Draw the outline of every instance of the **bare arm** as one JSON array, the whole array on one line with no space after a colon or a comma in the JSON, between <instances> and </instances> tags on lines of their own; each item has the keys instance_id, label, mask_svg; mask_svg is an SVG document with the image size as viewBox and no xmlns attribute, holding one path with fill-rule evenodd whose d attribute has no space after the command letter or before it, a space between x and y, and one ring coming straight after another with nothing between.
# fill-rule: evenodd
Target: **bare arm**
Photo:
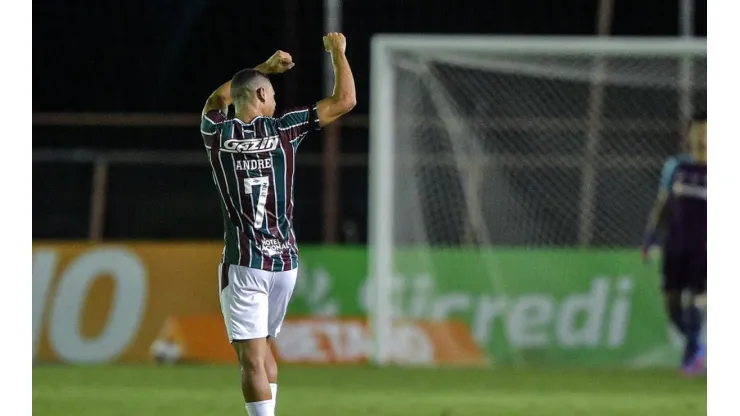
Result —
<instances>
[{"instance_id":1,"label":"bare arm","mask_svg":"<svg viewBox=\"0 0 740 416\"><path fill-rule=\"evenodd\" d=\"M678 159L674 158L669 158L664 165L661 174L659 190L647 221L642 249L643 258L647 260L649 247L656 243L656 232L663 223L669 203L673 175L678 164Z\"/></svg>"},{"instance_id":2,"label":"bare arm","mask_svg":"<svg viewBox=\"0 0 740 416\"><path fill-rule=\"evenodd\" d=\"M256 66L255 69L267 75L282 73L290 69L295 65L292 61L292 57L286 52L278 51L266 61ZM208 98L201 114L205 114L214 109L220 110L225 112L232 101L230 93L231 85L231 79L216 89Z\"/></svg>"},{"instance_id":3,"label":"bare arm","mask_svg":"<svg viewBox=\"0 0 740 416\"><path fill-rule=\"evenodd\" d=\"M226 112L228 106L232 104L232 99L230 94L231 80L230 80L218 87L208 98L202 112L203 116L212 110L218 110Z\"/></svg>"},{"instance_id":4,"label":"bare arm","mask_svg":"<svg viewBox=\"0 0 740 416\"><path fill-rule=\"evenodd\" d=\"M321 127L328 125L353 109L356 104L356 92L354 80L352 72L345 54L346 46L346 39L341 33L330 33L324 39L324 45L327 51L331 53L335 79L334 87L332 96L325 98L317 103L317 110L319 121Z\"/></svg>"},{"instance_id":5,"label":"bare arm","mask_svg":"<svg viewBox=\"0 0 740 416\"><path fill-rule=\"evenodd\" d=\"M651 210L646 228L646 235L654 234L663 221L667 206L668 206L669 194L667 191L661 190L658 194Z\"/></svg>"}]
</instances>

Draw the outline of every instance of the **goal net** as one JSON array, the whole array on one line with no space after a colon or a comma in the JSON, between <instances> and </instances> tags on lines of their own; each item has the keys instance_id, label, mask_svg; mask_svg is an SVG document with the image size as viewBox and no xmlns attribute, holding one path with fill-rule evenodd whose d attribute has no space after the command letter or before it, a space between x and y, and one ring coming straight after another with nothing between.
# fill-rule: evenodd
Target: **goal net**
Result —
<instances>
[{"instance_id":1,"label":"goal net","mask_svg":"<svg viewBox=\"0 0 740 416\"><path fill-rule=\"evenodd\" d=\"M659 348L645 345L637 347L631 319L641 306L635 267L628 263L638 246L665 158L681 152L691 114L706 106L706 42L662 39L636 40L621 39L400 36L378 36L373 39L371 99L370 277L373 296L369 312L375 343L374 355L377 362L455 362L450 348L466 349L465 345L442 346L433 333L420 341L399 334L405 322L451 323L434 327L453 338L469 337L487 360L516 363L535 360L605 362L620 354L620 360L637 360L622 350ZM426 358L410 357L408 350L425 351ZM452 323L464 324L467 335L459 335ZM599 351L590 357L581 350Z\"/></svg>"}]
</instances>

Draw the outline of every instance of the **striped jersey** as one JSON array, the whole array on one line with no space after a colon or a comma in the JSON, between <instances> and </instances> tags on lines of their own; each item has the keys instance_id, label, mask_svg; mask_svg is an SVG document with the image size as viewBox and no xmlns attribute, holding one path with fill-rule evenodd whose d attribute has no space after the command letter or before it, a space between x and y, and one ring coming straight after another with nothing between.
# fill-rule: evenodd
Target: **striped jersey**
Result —
<instances>
[{"instance_id":1,"label":"striped jersey","mask_svg":"<svg viewBox=\"0 0 740 416\"><path fill-rule=\"evenodd\" d=\"M317 109L313 106L300 108L286 113L279 117L258 117L248 123L236 118L228 118L220 110L211 110L202 116L201 132L209 159L213 177L220 199L224 224L224 246L222 264L243 266L270 271L289 271L298 266L298 250L293 226L295 154L300 143L310 130L319 130Z\"/></svg>"}]
</instances>

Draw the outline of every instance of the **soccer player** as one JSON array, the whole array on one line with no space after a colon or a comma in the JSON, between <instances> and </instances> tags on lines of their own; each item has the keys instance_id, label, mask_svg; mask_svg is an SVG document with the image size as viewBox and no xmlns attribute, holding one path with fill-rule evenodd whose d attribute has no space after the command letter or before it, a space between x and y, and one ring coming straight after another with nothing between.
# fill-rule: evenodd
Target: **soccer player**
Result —
<instances>
[{"instance_id":1,"label":"soccer player","mask_svg":"<svg viewBox=\"0 0 740 416\"><path fill-rule=\"evenodd\" d=\"M293 226L295 157L298 146L310 131L327 125L352 110L356 102L355 84L345 53L346 39L341 33L329 33L323 40L324 48L331 54L335 77L334 94L313 105L297 108L278 117L273 116L276 107L274 90L267 75L283 73L295 66L290 55L280 50L258 67L239 71L209 97L202 112L201 131L209 159L223 214L225 245L219 270L220 301L228 336L240 362L242 390L249 416L274 416L277 384L277 367L268 342L278 335L295 285L298 263L298 252ZM226 118L227 107L234 103L234 118Z\"/></svg>"},{"instance_id":2,"label":"soccer player","mask_svg":"<svg viewBox=\"0 0 740 416\"><path fill-rule=\"evenodd\" d=\"M696 300L705 294L707 273L706 241L707 237L707 172L706 157L707 129L706 114L702 113L694 117L688 137L689 154L669 158L663 168L658 195L647 225L643 249L643 259L648 261L648 250L656 241L656 230L663 225L665 229L663 245L662 286L666 310L673 325L685 337L685 347L682 363L682 370L689 375L702 371L705 351L699 340L703 318ZM684 305L683 294L687 294L688 302Z\"/></svg>"}]
</instances>

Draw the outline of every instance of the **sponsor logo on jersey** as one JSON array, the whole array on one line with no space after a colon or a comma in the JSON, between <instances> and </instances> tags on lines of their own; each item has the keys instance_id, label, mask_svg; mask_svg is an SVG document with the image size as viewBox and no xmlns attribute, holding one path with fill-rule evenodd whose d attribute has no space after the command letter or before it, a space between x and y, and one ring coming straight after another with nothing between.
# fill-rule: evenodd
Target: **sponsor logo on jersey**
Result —
<instances>
[{"instance_id":1,"label":"sponsor logo on jersey","mask_svg":"<svg viewBox=\"0 0 740 416\"><path fill-rule=\"evenodd\" d=\"M278 239L267 239L262 242L261 250L265 255L270 256L280 255L282 253L290 249L290 246L288 242L285 242Z\"/></svg>"},{"instance_id":2,"label":"sponsor logo on jersey","mask_svg":"<svg viewBox=\"0 0 740 416\"><path fill-rule=\"evenodd\" d=\"M279 136L270 136L270 137L250 139L232 139L226 140L223 144L222 149L227 151L239 153L258 153L271 151L276 149L279 144Z\"/></svg>"}]
</instances>

